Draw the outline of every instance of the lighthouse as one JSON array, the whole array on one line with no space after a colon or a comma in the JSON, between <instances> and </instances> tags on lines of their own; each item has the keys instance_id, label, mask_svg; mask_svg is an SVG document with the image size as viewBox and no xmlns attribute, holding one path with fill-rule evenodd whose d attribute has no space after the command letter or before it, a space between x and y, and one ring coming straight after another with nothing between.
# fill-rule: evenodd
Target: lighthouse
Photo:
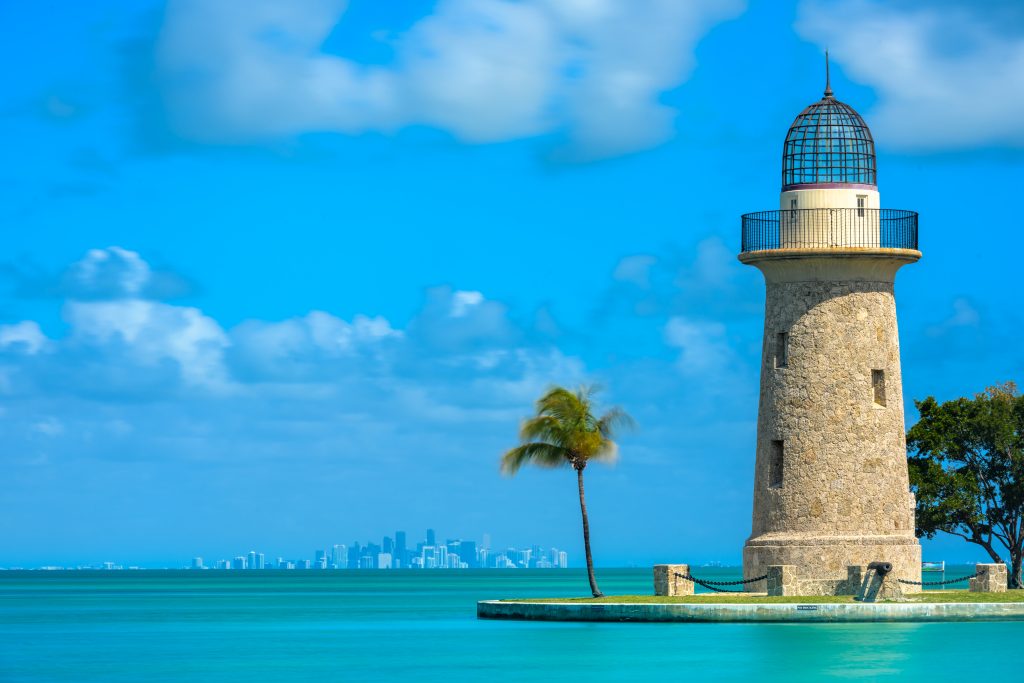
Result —
<instances>
[{"instance_id":1,"label":"lighthouse","mask_svg":"<svg viewBox=\"0 0 1024 683\"><path fill-rule=\"evenodd\" d=\"M914 530L914 500L908 481L899 343L893 284L899 268L918 261L918 215L915 211L880 208L874 140L862 117L850 106L836 99L830 86L826 56L826 85L822 99L803 109L789 129L783 146L780 209L743 214L740 262L759 268L767 283L754 480L752 530L743 551L744 579L763 576L771 565L793 566L801 594L824 595L847 592L848 567L891 561L896 577L919 581L921 552ZM748 584L748 590L764 590L756 584Z\"/></svg>"}]
</instances>

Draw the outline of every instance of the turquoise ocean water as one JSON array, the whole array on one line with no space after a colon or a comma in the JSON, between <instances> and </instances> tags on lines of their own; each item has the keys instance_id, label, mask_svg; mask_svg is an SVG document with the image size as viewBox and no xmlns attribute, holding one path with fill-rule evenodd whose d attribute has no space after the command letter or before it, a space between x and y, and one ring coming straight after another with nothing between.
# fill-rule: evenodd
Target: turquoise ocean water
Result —
<instances>
[{"instance_id":1,"label":"turquoise ocean water","mask_svg":"<svg viewBox=\"0 0 1024 683\"><path fill-rule=\"evenodd\" d=\"M475 618L475 601L490 598L586 594L586 578L581 570L429 571L269 571L0 572L0 681L275 681L507 681L584 680L596 682L652 679L690 681L928 680L935 681L1024 680L1020 657L1024 623L866 624L607 624L480 621ZM651 593L650 568L599 571L599 580L605 593ZM702 569L699 576L735 578L736 569Z\"/></svg>"}]
</instances>

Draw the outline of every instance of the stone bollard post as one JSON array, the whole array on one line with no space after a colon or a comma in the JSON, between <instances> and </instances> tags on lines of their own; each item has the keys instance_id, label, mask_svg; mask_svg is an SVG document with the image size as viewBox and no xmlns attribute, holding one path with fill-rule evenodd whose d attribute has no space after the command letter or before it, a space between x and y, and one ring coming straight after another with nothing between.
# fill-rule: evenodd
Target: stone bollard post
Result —
<instances>
[{"instance_id":1,"label":"stone bollard post","mask_svg":"<svg viewBox=\"0 0 1024 683\"><path fill-rule=\"evenodd\" d=\"M976 571L980 572L984 570L983 574L969 580L969 592L1006 592L1008 584L1008 574L1006 564L986 564L978 563L976 566Z\"/></svg>"},{"instance_id":2,"label":"stone bollard post","mask_svg":"<svg viewBox=\"0 0 1024 683\"><path fill-rule=\"evenodd\" d=\"M656 596L681 596L694 594L694 583L676 575L689 575L689 564L661 564L654 566L654 588Z\"/></svg>"},{"instance_id":3,"label":"stone bollard post","mask_svg":"<svg viewBox=\"0 0 1024 683\"><path fill-rule=\"evenodd\" d=\"M767 596L792 596L798 594L797 581L797 569L795 565L771 565L767 567Z\"/></svg>"}]
</instances>

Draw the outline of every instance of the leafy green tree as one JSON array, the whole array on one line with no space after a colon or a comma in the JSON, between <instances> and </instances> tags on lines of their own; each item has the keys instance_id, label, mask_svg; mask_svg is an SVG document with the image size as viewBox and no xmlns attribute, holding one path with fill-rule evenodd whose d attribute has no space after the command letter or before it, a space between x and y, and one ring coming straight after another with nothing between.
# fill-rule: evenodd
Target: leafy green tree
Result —
<instances>
[{"instance_id":1,"label":"leafy green tree","mask_svg":"<svg viewBox=\"0 0 1024 683\"><path fill-rule=\"evenodd\" d=\"M961 398L939 404L932 396L915 402L922 419L908 431L908 441L910 482L917 498L916 519L917 535L932 538L938 532L951 533L983 548L993 561L1003 563L1002 548L1008 555L1010 587L1021 588L1024 546L1024 399L1012 382L989 388L972 399Z\"/></svg>"},{"instance_id":2,"label":"leafy green tree","mask_svg":"<svg viewBox=\"0 0 1024 683\"><path fill-rule=\"evenodd\" d=\"M592 397L595 389L585 387L573 392L561 387L554 387L546 392L536 403L536 415L523 421L520 430L521 444L507 451L501 458L501 471L512 476L525 464L529 463L543 467L571 467L576 470L587 568L591 591L595 598L603 596L595 579L590 542L589 521L585 502L583 472L590 461L613 461L617 454L617 445L611 438L618 427L632 425L632 419L620 408L612 408L599 417L594 416Z\"/></svg>"}]
</instances>

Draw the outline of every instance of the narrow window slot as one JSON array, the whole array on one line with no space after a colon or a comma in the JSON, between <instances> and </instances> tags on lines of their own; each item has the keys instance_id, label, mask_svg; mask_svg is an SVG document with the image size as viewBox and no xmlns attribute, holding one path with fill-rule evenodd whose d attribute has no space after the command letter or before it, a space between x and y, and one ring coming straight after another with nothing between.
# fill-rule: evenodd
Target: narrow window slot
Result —
<instances>
[{"instance_id":1,"label":"narrow window slot","mask_svg":"<svg viewBox=\"0 0 1024 683\"><path fill-rule=\"evenodd\" d=\"M886 407L885 375L884 370L878 369L873 369L871 375L873 397L873 401L876 407Z\"/></svg>"},{"instance_id":2,"label":"narrow window slot","mask_svg":"<svg viewBox=\"0 0 1024 683\"><path fill-rule=\"evenodd\" d=\"M786 367L788 363L788 333L781 332L776 335L775 348L775 367L778 368Z\"/></svg>"},{"instance_id":3,"label":"narrow window slot","mask_svg":"<svg viewBox=\"0 0 1024 683\"><path fill-rule=\"evenodd\" d=\"M866 205L867 195L857 195L857 201L858 217L864 217Z\"/></svg>"},{"instance_id":4,"label":"narrow window slot","mask_svg":"<svg viewBox=\"0 0 1024 683\"><path fill-rule=\"evenodd\" d=\"M784 442L781 440L772 440L770 448L769 479L769 488L781 488L783 480L784 448Z\"/></svg>"}]
</instances>

